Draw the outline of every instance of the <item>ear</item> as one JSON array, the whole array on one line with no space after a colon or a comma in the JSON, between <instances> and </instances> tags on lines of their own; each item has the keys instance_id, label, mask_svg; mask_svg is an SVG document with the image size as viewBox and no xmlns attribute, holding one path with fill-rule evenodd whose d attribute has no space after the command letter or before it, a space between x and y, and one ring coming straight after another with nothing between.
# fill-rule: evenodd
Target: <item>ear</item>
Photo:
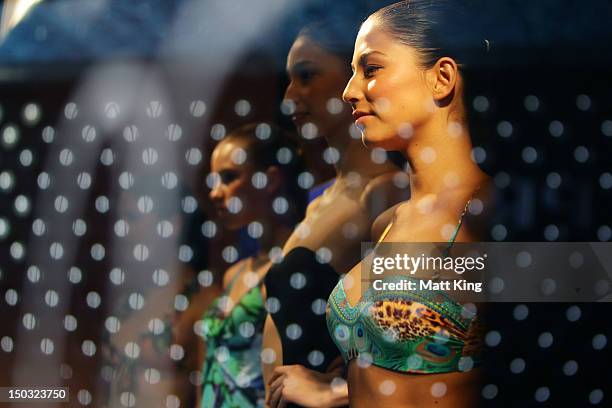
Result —
<instances>
[{"instance_id":1,"label":"ear","mask_svg":"<svg viewBox=\"0 0 612 408\"><path fill-rule=\"evenodd\" d=\"M429 77L432 93L435 101L440 103L454 94L458 79L459 71L456 63L451 57L441 57L429 71Z\"/></svg>"},{"instance_id":2,"label":"ear","mask_svg":"<svg viewBox=\"0 0 612 408\"><path fill-rule=\"evenodd\" d=\"M266 170L267 182L266 187L266 191L270 194L275 194L280 190L282 182L282 175L280 169L276 166L271 166Z\"/></svg>"}]
</instances>

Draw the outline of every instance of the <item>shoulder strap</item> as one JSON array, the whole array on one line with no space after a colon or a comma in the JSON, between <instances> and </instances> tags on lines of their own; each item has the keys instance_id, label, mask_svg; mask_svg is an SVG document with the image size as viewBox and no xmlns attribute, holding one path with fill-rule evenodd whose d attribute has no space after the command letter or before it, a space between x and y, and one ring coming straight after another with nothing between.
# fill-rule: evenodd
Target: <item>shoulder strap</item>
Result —
<instances>
[{"instance_id":1,"label":"shoulder strap","mask_svg":"<svg viewBox=\"0 0 612 408\"><path fill-rule=\"evenodd\" d=\"M225 289L226 293L230 292L231 289L233 285L238 278L238 277L244 273L248 266L250 258L247 258L241 267L234 275L230 281Z\"/></svg>"},{"instance_id":2,"label":"shoulder strap","mask_svg":"<svg viewBox=\"0 0 612 408\"><path fill-rule=\"evenodd\" d=\"M470 204L476 194L480 188L480 186L478 186L474 191L467 202L461 214L457 225L450 239L449 240L449 244L448 249L450 249L454 243L461 227L464 217L468 210Z\"/></svg>"},{"instance_id":3,"label":"shoulder strap","mask_svg":"<svg viewBox=\"0 0 612 408\"><path fill-rule=\"evenodd\" d=\"M377 242L377 244L383 241L388 234L392 226L393 222L392 220L385 228L383 232L379 238Z\"/></svg>"},{"instance_id":4,"label":"shoulder strap","mask_svg":"<svg viewBox=\"0 0 612 408\"><path fill-rule=\"evenodd\" d=\"M458 223L453 232L449 241L449 249L454 243L458 234L463 221L464 217L468 210L469 206L475 195L478 191L480 187L478 187L467 202L459 218ZM392 226L393 222L392 220L386 227L377 242L377 244L383 241L388 234Z\"/></svg>"},{"instance_id":5,"label":"shoulder strap","mask_svg":"<svg viewBox=\"0 0 612 408\"><path fill-rule=\"evenodd\" d=\"M456 226L450 239L449 240L449 245L451 246L453 245L455 241L463 221L463 219L471 202L472 198L470 198L466 204L460 216L457 226Z\"/></svg>"}]
</instances>

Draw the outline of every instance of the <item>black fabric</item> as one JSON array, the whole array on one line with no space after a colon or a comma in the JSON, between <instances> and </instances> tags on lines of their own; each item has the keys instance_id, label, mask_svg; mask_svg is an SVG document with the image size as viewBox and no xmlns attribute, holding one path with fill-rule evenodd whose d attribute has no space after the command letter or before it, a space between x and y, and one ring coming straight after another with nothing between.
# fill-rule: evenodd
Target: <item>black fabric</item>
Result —
<instances>
[{"instance_id":1,"label":"black fabric","mask_svg":"<svg viewBox=\"0 0 612 408\"><path fill-rule=\"evenodd\" d=\"M303 247L296 247L287 253L281 262L271 267L265 278L268 302L271 307L271 316L279 332L282 341L283 359L283 365L301 364L310 369L325 372L332 361L337 358L340 354L328 333L323 305L327 302L328 297L338 281L339 276L329 264L318 262L315 252ZM323 354L323 361L316 365L311 363L318 363L321 358L309 358L309 354L316 350ZM300 336L296 336L295 326L288 327L293 324L299 325ZM278 299L279 308L275 311L273 298ZM289 338L292 333L294 338Z\"/></svg>"}]
</instances>

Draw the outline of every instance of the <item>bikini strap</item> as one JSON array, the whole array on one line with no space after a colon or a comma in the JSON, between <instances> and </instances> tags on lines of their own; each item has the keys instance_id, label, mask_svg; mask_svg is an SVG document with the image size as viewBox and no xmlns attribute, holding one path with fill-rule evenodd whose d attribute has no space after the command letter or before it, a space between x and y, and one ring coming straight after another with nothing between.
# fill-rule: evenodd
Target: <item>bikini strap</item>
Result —
<instances>
[{"instance_id":1,"label":"bikini strap","mask_svg":"<svg viewBox=\"0 0 612 408\"><path fill-rule=\"evenodd\" d=\"M461 228L464 217L468 210L470 204L474 198L474 197L481 187L479 185L474 191L467 202L461 214L457 225L450 239L449 240L449 245L447 249L447 250L451 248L455 241L460 229Z\"/></svg>"},{"instance_id":2,"label":"bikini strap","mask_svg":"<svg viewBox=\"0 0 612 408\"><path fill-rule=\"evenodd\" d=\"M470 198L466 204L460 216L457 226L456 226L450 239L449 240L449 245L451 246L453 245L455 241L463 221L463 219L468 209L469 205L471 202L472 198Z\"/></svg>"},{"instance_id":3,"label":"bikini strap","mask_svg":"<svg viewBox=\"0 0 612 408\"><path fill-rule=\"evenodd\" d=\"M377 245L384 240L384 239L388 234L392 226L393 222L394 221L390 221L388 225L385 228L383 232L379 238L377 242Z\"/></svg>"},{"instance_id":4,"label":"bikini strap","mask_svg":"<svg viewBox=\"0 0 612 408\"><path fill-rule=\"evenodd\" d=\"M476 189L470 198L467 202L461 214L457 225L454 230L452 235L449 241L451 247L457 236L463 221L463 219L468 210L470 204L473 199L475 194L477 193L480 188L480 186L476 188ZM376 244L380 244L388 234L392 226L393 222L394 221L390 221L381 235Z\"/></svg>"},{"instance_id":5,"label":"bikini strap","mask_svg":"<svg viewBox=\"0 0 612 408\"><path fill-rule=\"evenodd\" d=\"M239 276L243 274L248 266L249 262L248 263L249 259L252 267L252 271L254 272L256 268L255 269L256 262L261 258L259 257L250 257L244 264L241 268L232 278L228 284L227 288L225 290L226 293L228 293ZM261 285L265 277L265 273L263 276L259 276L257 282L257 284L253 286L253 287Z\"/></svg>"},{"instance_id":6,"label":"bikini strap","mask_svg":"<svg viewBox=\"0 0 612 408\"><path fill-rule=\"evenodd\" d=\"M234 275L231 279L224 291L226 294L230 292L235 282L238 278L239 276L243 274L248 267L249 261L252 258L247 258L241 267Z\"/></svg>"}]
</instances>

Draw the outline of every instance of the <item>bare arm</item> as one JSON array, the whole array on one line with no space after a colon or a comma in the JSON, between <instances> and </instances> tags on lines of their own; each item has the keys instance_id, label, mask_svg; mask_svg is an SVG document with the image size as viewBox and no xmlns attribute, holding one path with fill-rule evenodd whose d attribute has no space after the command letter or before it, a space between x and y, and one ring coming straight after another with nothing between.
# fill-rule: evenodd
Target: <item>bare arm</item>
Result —
<instances>
[{"instance_id":1,"label":"bare arm","mask_svg":"<svg viewBox=\"0 0 612 408\"><path fill-rule=\"evenodd\" d=\"M292 402L305 407L320 407L327 408L345 406L349 403L347 382L339 375L343 368L339 365L334 371L323 373L308 369L300 365L289 365L275 368L269 382L269 398L267 402L271 408L284 407L287 403Z\"/></svg>"},{"instance_id":2,"label":"bare arm","mask_svg":"<svg viewBox=\"0 0 612 408\"><path fill-rule=\"evenodd\" d=\"M268 315L264 323L262 349L262 368L265 386L266 396L266 401L268 401L270 388L268 384L269 381L272 377L274 369L282 365L282 346L280 336L276 327L270 315Z\"/></svg>"}]
</instances>

